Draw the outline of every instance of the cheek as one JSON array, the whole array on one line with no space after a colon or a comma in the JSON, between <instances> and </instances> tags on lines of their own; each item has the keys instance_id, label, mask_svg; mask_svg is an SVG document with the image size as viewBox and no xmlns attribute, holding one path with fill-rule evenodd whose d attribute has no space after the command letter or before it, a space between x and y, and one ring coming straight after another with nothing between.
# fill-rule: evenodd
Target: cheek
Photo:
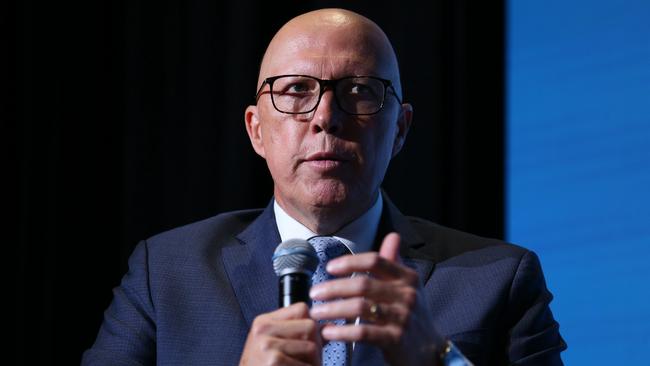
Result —
<instances>
[{"instance_id":1,"label":"cheek","mask_svg":"<svg viewBox=\"0 0 650 366\"><path fill-rule=\"evenodd\" d=\"M285 178L291 175L294 169L295 158L300 150L300 143L301 139L299 131L291 126L283 123L289 121L273 121L264 129L263 136L267 163L274 178Z\"/></svg>"},{"instance_id":2,"label":"cheek","mask_svg":"<svg viewBox=\"0 0 650 366\"><path fill-rule=\"evenodd\" d=\"M364 138L361 144L364 151L366 169L377 170L383 170L388 164L392 155L392 152L394 140L394 128L390 128L386 123L386 127L374 130L370 133L365 134Z\"/></svg>"}]
</instances>

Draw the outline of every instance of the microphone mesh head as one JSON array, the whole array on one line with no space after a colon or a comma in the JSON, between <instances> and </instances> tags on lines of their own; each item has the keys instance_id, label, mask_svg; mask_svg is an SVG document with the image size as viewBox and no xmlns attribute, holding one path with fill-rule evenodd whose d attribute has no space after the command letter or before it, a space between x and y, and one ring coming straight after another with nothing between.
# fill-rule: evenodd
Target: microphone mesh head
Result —
<instances>
[{"instance_id":1,"label":"microphone mesh head","mask_svg":"<svg viewBox=\"0 0 650 366\"><path fill-rule=\"evenodd\" d=\"M281 276L292 273L303 273L311 276L314 272L319 262L315 249L306 240L300 239L289 239L279 244L272 257L274 270L277 276Z\"/></svg>"}]
</instances>

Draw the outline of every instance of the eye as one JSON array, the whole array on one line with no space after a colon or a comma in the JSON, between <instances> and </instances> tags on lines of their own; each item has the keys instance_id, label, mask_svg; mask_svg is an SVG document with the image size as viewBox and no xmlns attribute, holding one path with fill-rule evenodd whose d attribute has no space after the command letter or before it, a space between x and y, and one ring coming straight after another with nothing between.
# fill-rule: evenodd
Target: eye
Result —
<instances>
[{"instance_id":1,"label":"eye","mask_svg":"<svg viewBox=\"0 0 650 366\"><path fill-rule=\"evenodd\" d=\"M357 101L373 101L381 99L383 86L380 81L369 78L360 77L356 78L344 79L338 88L341 96L345 95L348 98L352 98Z\"/></svg>"},{"instance_id":2,"label":"eye","mask_svg":"<svg viewBox=\"0 0 650 366\"><path fill-rule=\"evenodd\" d=\"M371 88L364 84L356 83L352 84L349 88L349 94L362 95L373 94Z\"/></svg>"},{"instance_id":3,"label":"eye","mask_svg":"<svg viewBox=\"0 0 650 366\"><path fill-rule=\"evenodd\" d=\"M299 77L289 76L277 79L274 90L276 90L278 95L288 96L289 97L299 97L310 96L317 93L319 84L314 80L304 77Z\"/></svg>"},{"instance_id":4,"label":"eye","mask_svg":"<svg viewBox=\"0 0 650 366\"><path fill-rule=\"evenodd\" d=\"M306 93L310 91L310 86L305 82L296 82L291 84L288 84L284 91L286 93Z\"/></svg>"}]
</instances>

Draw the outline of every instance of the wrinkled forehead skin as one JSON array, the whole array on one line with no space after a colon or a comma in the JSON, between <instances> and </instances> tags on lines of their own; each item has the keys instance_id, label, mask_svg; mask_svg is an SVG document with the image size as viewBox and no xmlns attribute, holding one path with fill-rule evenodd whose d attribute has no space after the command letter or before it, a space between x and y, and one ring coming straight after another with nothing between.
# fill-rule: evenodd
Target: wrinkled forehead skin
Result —
<instances>
[{"instance_id":1,"label":"wrinkled forehead skin","mask_svg":"<svg viewBox=\"0 0 650 366\"><path fill-rule=\"evenodd\" d=\"M326 79L357 75L374 75L391 80L397 92L401 96L401 88L397 58L391 44L384 32L371 20L353 12L341 9L323 9L303 14L289 21L278 31L271 41L262 60L258 82L258 88L264 79L271 76L286 74L305 74Z\"/></svg>"}]
</instances>

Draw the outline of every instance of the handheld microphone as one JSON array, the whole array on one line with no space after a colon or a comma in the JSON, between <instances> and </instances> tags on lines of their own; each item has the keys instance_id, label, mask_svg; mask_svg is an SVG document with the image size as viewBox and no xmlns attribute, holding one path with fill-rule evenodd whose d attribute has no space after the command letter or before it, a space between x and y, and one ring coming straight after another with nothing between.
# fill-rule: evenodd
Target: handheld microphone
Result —
<instances>
[{"instance_id":1,"label":"handheld microphone","mask_svg":"<svg viewBox=\"0 0 650 366\"><path fill-rule=\"evenodd\" d=\"M300 239L289 239L279 244L274 253L272 258L274 270L279 279L279 307L286 307L298 302L304 302L311 307L311 301L309 294L312 276L318 265L319 260L315 250L306 240Z\"/></svg>"}]
</instances>

